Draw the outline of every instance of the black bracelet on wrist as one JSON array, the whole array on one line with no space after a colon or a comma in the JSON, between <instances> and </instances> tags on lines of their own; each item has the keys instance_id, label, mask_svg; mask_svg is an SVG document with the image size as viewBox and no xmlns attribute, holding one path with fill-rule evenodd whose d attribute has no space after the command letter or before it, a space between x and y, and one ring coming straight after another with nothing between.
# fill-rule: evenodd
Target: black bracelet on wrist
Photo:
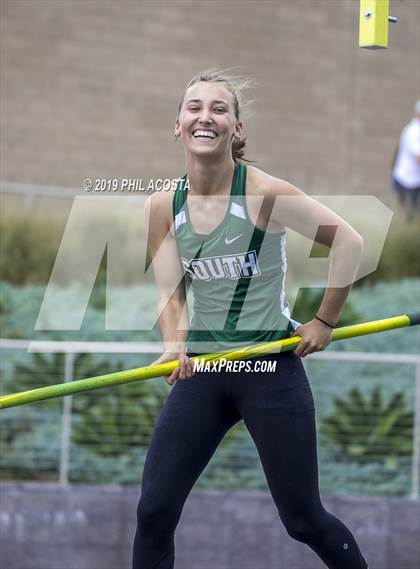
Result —
<instances>
[{"instance_id":1,"label":"black bracelet on wrist","mask_svg":"<svg viewBox=\"0 0 420 569\"><path fill-rule=\"evenodd\" d=\"M316 315L315 314L315 318L321 322L328 327L332 329L336 328L332 325L324 320L320 318Z\"/></svg>"}]
</instances>

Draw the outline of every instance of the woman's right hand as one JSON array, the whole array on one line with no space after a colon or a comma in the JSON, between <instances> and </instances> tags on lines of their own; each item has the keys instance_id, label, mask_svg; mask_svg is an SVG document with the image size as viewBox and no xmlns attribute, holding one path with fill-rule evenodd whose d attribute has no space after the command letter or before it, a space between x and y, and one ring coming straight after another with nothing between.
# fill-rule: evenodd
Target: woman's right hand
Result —
<instances>
[{"instance_id":1,"label":"woman's right hand","mask_svg":"<svg viewBox=\"0 0 420 569\"><path fill-rule=\"evenodd\" d=\"M180 365L174 369L170 375L164 377L167 384L172 385L178 380L189 379L193 374L193 363L190 359L184 352L180 353L172 352L163 352L161 356L150 365L160 364L179 359Z\"/></svg>"}]
</instances>

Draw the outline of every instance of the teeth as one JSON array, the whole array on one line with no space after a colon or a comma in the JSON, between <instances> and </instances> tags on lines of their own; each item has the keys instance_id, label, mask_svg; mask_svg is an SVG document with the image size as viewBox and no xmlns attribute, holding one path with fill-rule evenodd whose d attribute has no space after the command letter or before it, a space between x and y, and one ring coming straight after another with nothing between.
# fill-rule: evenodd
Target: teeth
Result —
<instances>
[{"instance_id":1,"label":"teeth","mask_svg":"<svg viewBox=\"0 0 420 569\"><path fill-rule=\"evenodd\" d=\"M202 130L197 130L193 132L193 136L196 137L202 136L203 137L215 138L216 137L216 133L212 131Z\"/></svg>"}]
</instances>

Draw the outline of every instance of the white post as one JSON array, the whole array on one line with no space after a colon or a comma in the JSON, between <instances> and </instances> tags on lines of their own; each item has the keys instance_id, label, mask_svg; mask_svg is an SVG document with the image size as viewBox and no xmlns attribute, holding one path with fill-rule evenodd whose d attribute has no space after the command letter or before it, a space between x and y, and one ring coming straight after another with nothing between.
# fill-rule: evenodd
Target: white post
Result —
<instances>
[{"instance_id":1,"label":"white post","mask_svg":"<svg viewBox=\"0 0 420 569\"><path fill-rule=\"evenodd\" d=\"M420 466L420 362L416 362L415 390L414 407L413 445L412 468L412 478L411 499L419 499L419 488Z\"/></svg>"},{"instance_id":2,"label":"white post","mask_svg":"<svg viewBox=\"0 0 420 569\"><path fill-rule=\"evenodd\" d=\"M67 396L63 398L63 411L62 422L61 443L60 452L59 481L61 485L68 485L69 454L70 450L71 426L72 400L72 396ZM69 353L65 352L65 382L69 382L73 380L74 362L74 353Z\"/></svg>"}]
</instances>

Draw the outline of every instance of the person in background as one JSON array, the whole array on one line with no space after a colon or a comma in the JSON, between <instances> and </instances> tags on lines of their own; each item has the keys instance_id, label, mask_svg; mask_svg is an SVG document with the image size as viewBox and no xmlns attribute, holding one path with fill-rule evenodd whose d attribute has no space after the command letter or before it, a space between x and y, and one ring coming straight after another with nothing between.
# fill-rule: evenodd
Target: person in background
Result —
<instances>
[{"instance_id":1,"label":"person in background","mask_svg":"<svg viewBox=\"0 0 420 569\"><path fill-rule=\"evenodd\" d=\"M396 151L392 169L392 187L397 193L401 204L407 211L407 216L408 220L414 219L419 212L420 198L420 98L415 105L415 115L402 131Z\"/></svg>"}]
</instances>

